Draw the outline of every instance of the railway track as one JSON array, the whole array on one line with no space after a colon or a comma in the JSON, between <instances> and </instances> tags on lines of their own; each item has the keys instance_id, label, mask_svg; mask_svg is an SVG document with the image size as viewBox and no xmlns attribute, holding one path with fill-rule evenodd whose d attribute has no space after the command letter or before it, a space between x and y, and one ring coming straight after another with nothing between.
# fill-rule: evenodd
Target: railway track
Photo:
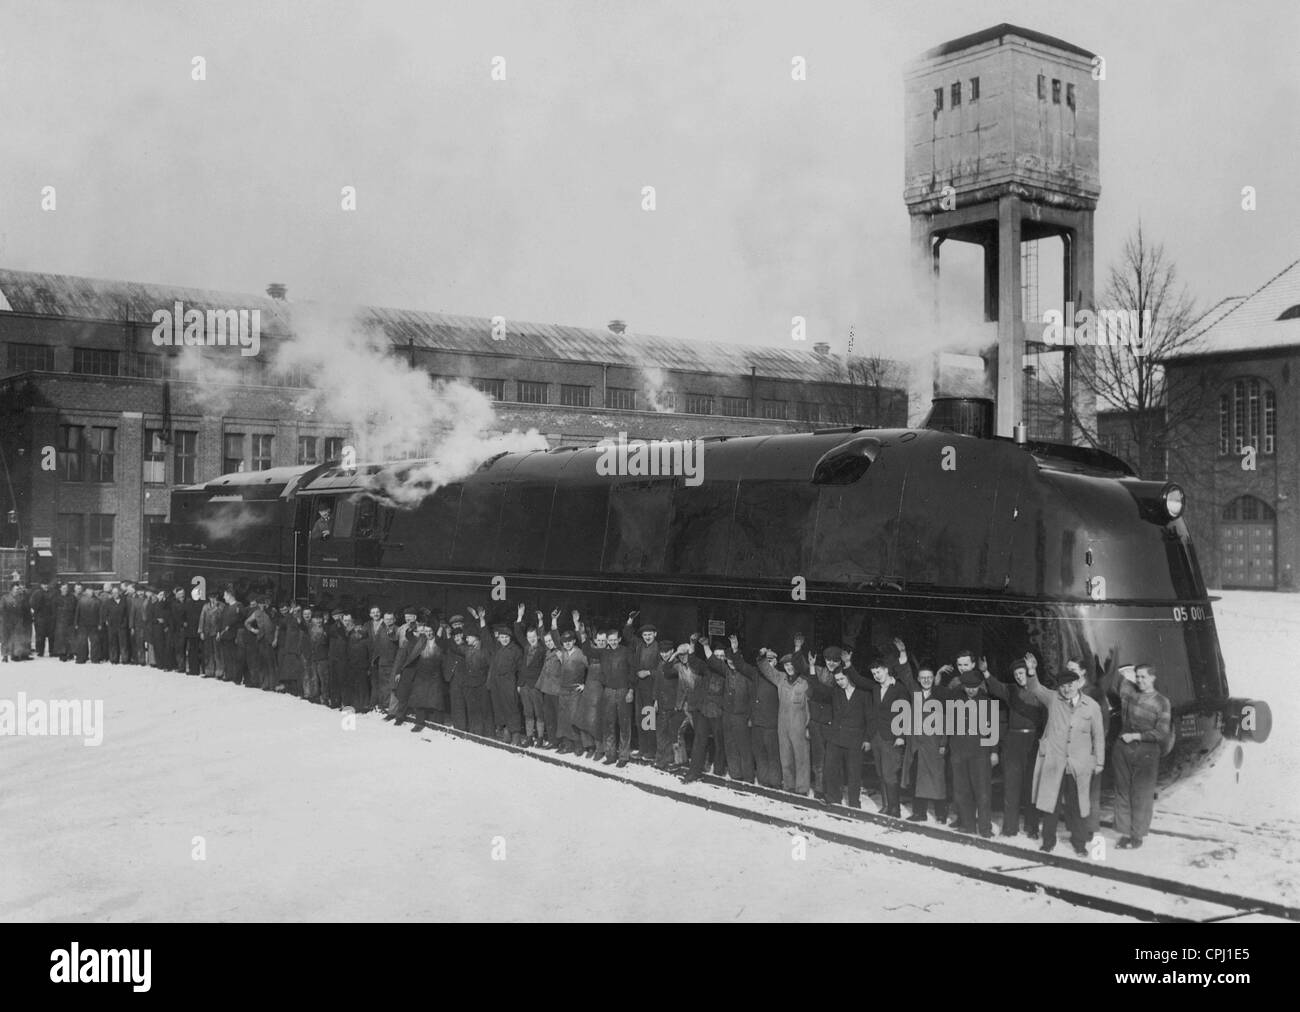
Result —
<instances>
[{"instance_id":1,"label":"railway track","mask_svg":"<svg viewBox=\"0 0 1300 1012\"><path fill-rule=\"evenodd\" d=\"M1226 892L1070 856L1029 850L1011 844L841 806L828 807L813 799L770 788L706 774L697 782L715 789L704 795L681 785L674 776L657 772L648 780L628 772L648 772L651 764L634 758L631 769L592 764L589 760L518 746L439 725L426 727L427 732L463 739L606 780L621 782L650 794L850 848L1021 891L1049 896L1074 906L1150 922L1217 923L1244 918L1300 921L1300 907ZM766 802L770 811L755 806Z\"/></svg>"}]
</instances>

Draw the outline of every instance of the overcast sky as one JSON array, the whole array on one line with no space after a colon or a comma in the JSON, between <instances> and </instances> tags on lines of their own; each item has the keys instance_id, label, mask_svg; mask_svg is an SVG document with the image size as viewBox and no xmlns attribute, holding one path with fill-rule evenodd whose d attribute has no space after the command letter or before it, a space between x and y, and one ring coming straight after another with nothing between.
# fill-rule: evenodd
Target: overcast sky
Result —
<instances>
[{"instance_id":1,"label":"overcast sky","mask_svg":"<svg viewBox=\"0 0 1300 1012\"><path fill-rule=\"evenodd\" d=\"M1287 0L1235 4L1122 0L934 3L898 2L448 2L0 2L0 266L260 293L271 280L287 283L291 299L331 299L595 327L621 316L637 331L699 339L782 344L797 313L841 351L849 323L867 344L893 331L907 255L908 221L902 198L903 65L937 43L1005 21L1053 34L1103 55L1098 280L1138 218L1167 248L1201 305L1254 289L1300 255L1300 4ZM791 81L791 56L807 58L807 82ZM57 211L40 210L41 187L57 187ZM1258 211L1241 210L1241 187L1257 187ZM641 186L657 188L657 211L641 211ZM357 211L340 210L342 186L356 186ZM192 57L206 59L206 81L191 80ZM494 56L506 58L506 81L490 79Z\"/></svg>"}]
</instances>

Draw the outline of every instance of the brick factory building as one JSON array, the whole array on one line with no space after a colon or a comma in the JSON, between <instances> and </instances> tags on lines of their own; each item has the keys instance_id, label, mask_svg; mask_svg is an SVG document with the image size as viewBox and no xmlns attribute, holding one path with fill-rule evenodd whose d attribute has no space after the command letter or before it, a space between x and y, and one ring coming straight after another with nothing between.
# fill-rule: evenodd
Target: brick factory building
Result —
<instances>
[{"instance_id":1,"label":"brick factory building","mask_svg":"<svg viewBox=\"0 0 1300 1012\"><path fill-rule=\"evenodd\" d=\"M276 345L293 335L293 307L278 284L261 296L0 269L0 546L36 546L59 574L96 581L143 577L149 526L166 521L171 488L229 472L335 460L352 435L345 423L300 410L305 376L272 368ZM357 311L362 326L381 335L403 362L440 380L464 379L495 400L499 431L538 429L552 446L588 444L624 431L632 438L689 438L706 435L774 434L842 424L905 425L907 415L906 382L893 362L831 355L826 345L754 346L635 336L616 320L605 330L499 321L495 340L491 319L369 307ZM237 347L207 349L224 357L219 375L190 373L180 359L154 344L154 313L179 304L204 314L259 310L262 353L245 357Z\"/></svg>"},{"instance_id":2,"label":"brick factory building","mask_svg":"<svg viewBox=\"0 0 1300 1012\"><path fill-rule=\"evenodd\" d=\"M1196 345L1170 363L1171 386L1204 382L1212 390L1212 406L1176 456L1171 454L1169 478L1184 486L1192 505L1188 514L1192 534L1201 548L1201 566L1210 587L1300 590L1300 404L1300 261L1294 262L1250 295L1223 300L1198 323Z\"/></svg>"}]
</instances>

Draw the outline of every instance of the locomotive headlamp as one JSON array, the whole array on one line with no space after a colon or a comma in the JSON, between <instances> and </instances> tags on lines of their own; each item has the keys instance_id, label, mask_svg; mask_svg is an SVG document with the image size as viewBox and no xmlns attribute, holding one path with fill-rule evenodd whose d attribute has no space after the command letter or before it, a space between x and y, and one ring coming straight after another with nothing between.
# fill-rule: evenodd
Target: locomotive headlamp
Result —
<instances>
[{"instance_id":1,"label":"locomotive headlamp","mask_svg":"<svg viewBox=\"0 0 1300 1012\"><path fill-rule=\"evenodd\" d=\"M1173 483L1169 483L1164 489L1161 496L1165 511L1170 520L1174 520L1181 516L1185 503L1185 494L1181 487Z\"/></svg>"},{"instance_id":2,"label":"locomotive headlamp","mask_svg":"<svg viewBox=\"0 0 1300 1012\"><path fill-rule=\"evenodd\" d=\"M1133 497L1137 504L1142 518L1148 521L1162 526L1180 518L1185 510L1185 494L1181 486L1173 482L1122 480L1122 484Z\"/></svg>"}]
</instances>

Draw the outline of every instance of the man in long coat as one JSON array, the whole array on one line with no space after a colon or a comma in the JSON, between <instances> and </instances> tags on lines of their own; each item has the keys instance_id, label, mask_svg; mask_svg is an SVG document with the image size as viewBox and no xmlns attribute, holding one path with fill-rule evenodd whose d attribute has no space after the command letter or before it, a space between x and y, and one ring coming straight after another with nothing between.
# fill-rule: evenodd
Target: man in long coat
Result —
<instances>
[{"instance_id":1,"label":"man in long coat","mask_svg":"<svg viewBox=\"0 0 1300 1012\"><path fill-rule=\"evenodd\" d=\"M923 663L913 676L909 664L904 671L903 680L909 691L912 717L903 727L905 743L902 786L913 788L912 814L907 821L926 822L928 808L932 803L936 820L941 824L946 824L948 815L946 765L947 737L944 733L943 715L944 693L936 683L936 674L932 665ZM926 724L927 707L931 712L937 708L938 719ZM903 660L907 660L906 649L899 640L894 640ZM922 715L919 722L915 716L918 711Z\"/></svg>"},{"instance_id":2,"label":"man in long coat","mask_svg":"<svg viewBox=\"0 0 1300 1012\"><path fill-rule=\"evenodd\" d=\"M1100 709L1094 700L1080 692L1082 679L1068 668L1061 675L1055 692L1043 687L1036 676L1036 664L1031 663L1027 679L1029 690L1047 708L1047 719L1034 771L1034 803L1043 817L1041 851L1050 852L1057 842L1058 809L1063 803L1074 850L1081 855L1086 854L1087 830L1085 819L1089 811L1091 779L1101 774L1105 759L1105 733Z\"/></svg>"}]
</instances>

